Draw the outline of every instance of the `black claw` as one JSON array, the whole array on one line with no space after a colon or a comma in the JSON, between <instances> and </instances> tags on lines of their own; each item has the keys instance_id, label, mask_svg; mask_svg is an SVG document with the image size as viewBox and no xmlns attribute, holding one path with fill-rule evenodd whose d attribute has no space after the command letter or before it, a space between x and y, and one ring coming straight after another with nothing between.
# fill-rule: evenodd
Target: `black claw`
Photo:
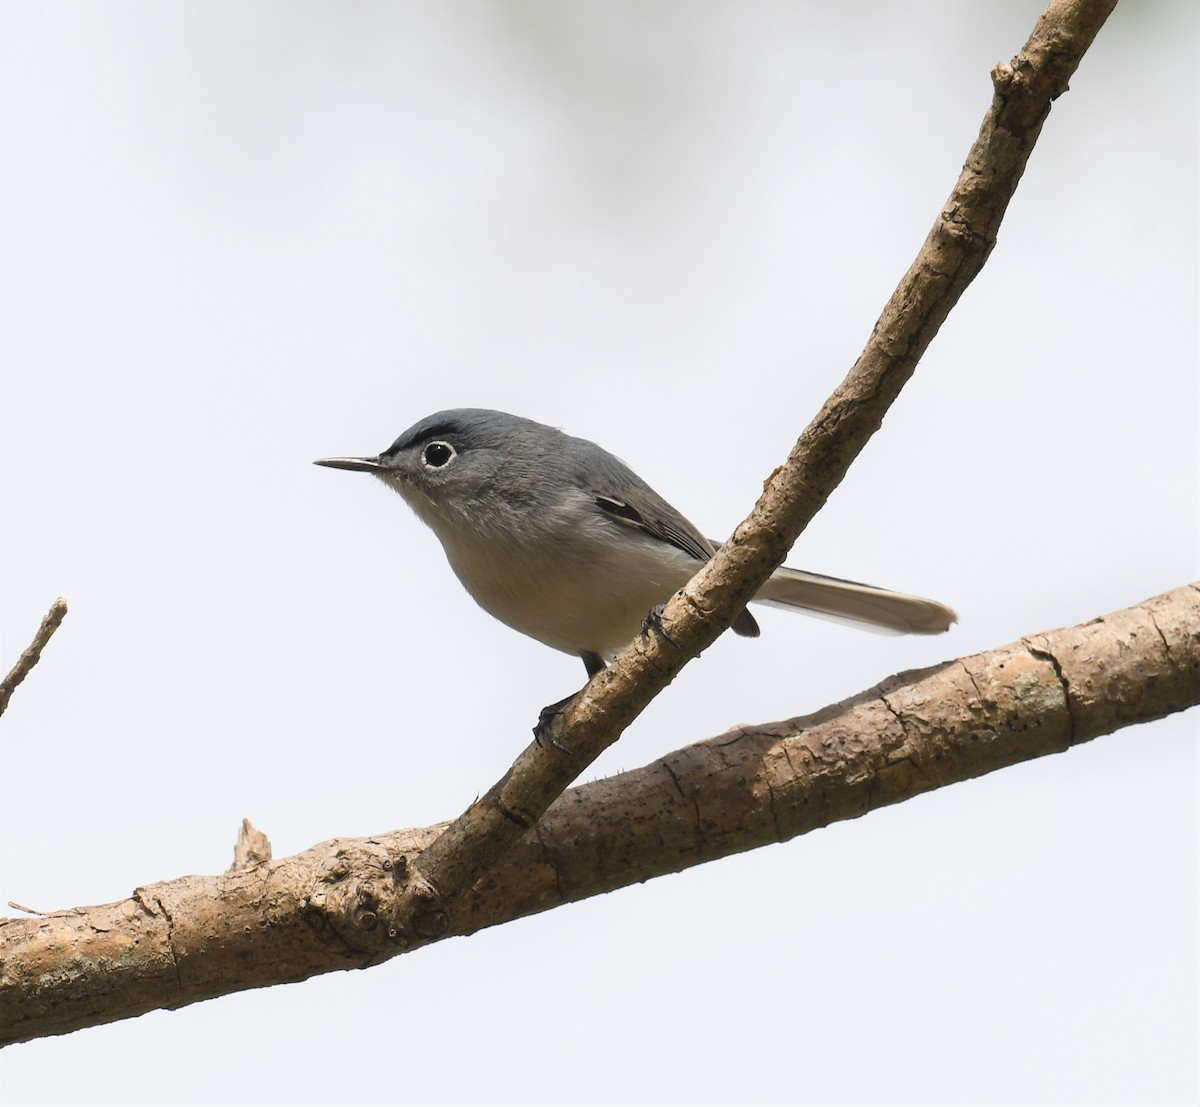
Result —
<instances>
[{"instance_id":1,"label":"black claw","mask_svg":"<svg viewBox=\"0 0 1200 1107\"><path fill-rule=\"evenodd\" d=\"M647 635L656 629L670 645L675 645L674 641L666 632L663 627L663 615L665 608L665 604L658 604L649 611L642 624L642 635Z\"/></svg>"},{"instance_id":2,"label":"black claw","mask_svg":"<svg viewBox=\"0 0 1200 1107\"><path fill-rule=\"evenodd\" d=\"M555 720L562 714L565 707L578 695L574 694L541 709L538 722L533 729L533 733L536 743L544 748L547 743L554 748L568 755L572 753L571 749L559 741L555 734Z\"/></svg>"}]
</instances>

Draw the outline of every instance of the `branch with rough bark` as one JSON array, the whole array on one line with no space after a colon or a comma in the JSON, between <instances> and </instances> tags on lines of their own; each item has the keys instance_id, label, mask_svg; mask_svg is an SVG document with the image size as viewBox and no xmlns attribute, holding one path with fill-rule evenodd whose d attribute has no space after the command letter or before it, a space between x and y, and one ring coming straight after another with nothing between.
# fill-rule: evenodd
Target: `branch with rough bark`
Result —
<instances>
[{"instance_id":1,"label":"branch with rough bark","mask_svg":"<svg viewBox=\"0 0 1200 1107\"><path fill-rule=\"evenodd\" d=\"M1117 0L1051 0L1019 55L993 69L994 96L957 182L913 264L884 309L859 360L800 437L786 462L772 474L751 514L688 586L674 596L648 628L549 722L550 743L535 743L525 750L502 779L472 805L408 866L408 890L391 919L398 943L418 943L447 934L471 889L582 771L610 746L687 663L728 627L786 555L872 435L959 297L984 265L1052 103L1062 93Z\"/></svg>"},{"instance_id":2,"label":"branch with rough bark","mask_svg":"<svg viewBox=\"0 0 1200 1107\"><path fill-rule=\"evenodd\" d=\"M571 789L474 889L443 938L474 931L800 834L1034 757L1059 752L1134 723L1147 722L1200 703L1200 585L1192 584L1074 628L1033 635L1005 647L890 678L874 688L810 716L731 731L677 751L647 767ZM219 876L189 877L140 887L127 901L0 922L0 1045L180 1006L229 993L377 963L401 953L388 920L406 890L405 866L444 831L444 825L361 839L331 840L294 857L242 864Z\"/></svg>"},{"instance_id":3,"label":"branch with rough bark","mask_svg":"<svg viewBox=\"0 0 1200 1107\"><path fill-rule=\"evenodd\" d=\"M648 769L562 793L694 656L728 627L842 479L881 421L954 304L982 268L1053 100L1061 94L1116 0L1053 0L1020 55L992 71L995 95L954 191L851 371L767 483L758 504L716 556L617 659L547 724L556 741L573 752L532 744L498 783L452 824L365 840L332 842L297 857L237 867L221 878L192 878L144 887L125 903L0 924L0 1044L68 1030L248 988L381 961L407 949L798 833L925 790L1189 706L1196 696L1196 589L1158 598L1129 630L1118 616L1087 626L894 680L807 720L737 732L683 751ZM1138 657L1146 669L1125 670ZM1099 682L1107 695L1089 697Z\"/></svg>"}]
</instances>

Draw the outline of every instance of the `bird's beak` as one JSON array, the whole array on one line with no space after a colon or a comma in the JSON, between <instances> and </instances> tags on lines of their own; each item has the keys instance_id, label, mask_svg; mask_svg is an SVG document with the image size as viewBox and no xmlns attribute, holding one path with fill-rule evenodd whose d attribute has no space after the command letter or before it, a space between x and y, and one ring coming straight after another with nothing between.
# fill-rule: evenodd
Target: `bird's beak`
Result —
<instances>
[{"instance_id":1,"label":"bird's beak","mask_svg":"<svg viewBox=\"0 0 1200 1107\"><path fill-rule=\"evenodd\" d=\"M385 470L389 467L382 463L379 457L334 457L314 460L314 464L321 466L347 470L377 473Z\"/></svg>"}]
</instances>

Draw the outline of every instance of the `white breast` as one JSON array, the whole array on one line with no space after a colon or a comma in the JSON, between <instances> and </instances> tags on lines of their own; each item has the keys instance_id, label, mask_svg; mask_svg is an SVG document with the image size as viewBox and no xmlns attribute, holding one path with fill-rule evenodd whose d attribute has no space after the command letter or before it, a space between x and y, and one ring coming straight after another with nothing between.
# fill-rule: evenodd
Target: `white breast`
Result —
<instances>
[{"instance_id":1,"label":"white breast","mask_svg":"<svg viewBox=\"0 0 1200 1107\"><path fill-rule=\"evenodd\" d=\"M591 652L607 659L634 638L651 608L665 601L694 575L700 563L679 549L607 518L579 492L559 511L547 514L547 525L532 528L525 519L518 530L503 524L482 530L479 520L427 519L443 543L450 564L466 589L485 610L511 627L554 648L575 655Z\"/></svg>"}]
</instances>

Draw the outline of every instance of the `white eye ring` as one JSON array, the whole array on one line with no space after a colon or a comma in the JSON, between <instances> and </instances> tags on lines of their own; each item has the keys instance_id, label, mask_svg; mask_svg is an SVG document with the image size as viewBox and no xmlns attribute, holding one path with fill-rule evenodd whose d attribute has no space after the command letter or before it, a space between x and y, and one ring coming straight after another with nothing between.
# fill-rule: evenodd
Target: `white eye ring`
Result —
<instances>
[{"instance_id":1,"label":"white eye ring","mask_svg":"<svg viewBox=\"0 0 1200 1107\"><path fill-rule=\"evenodd\" d=\"M452 445L447 442L439 440L428 443L422 450L420 457L421 463L424 468L431 470L435 470L443 468L447 465L457 456L457 452Z\"/></svg>"}]
</instances>

